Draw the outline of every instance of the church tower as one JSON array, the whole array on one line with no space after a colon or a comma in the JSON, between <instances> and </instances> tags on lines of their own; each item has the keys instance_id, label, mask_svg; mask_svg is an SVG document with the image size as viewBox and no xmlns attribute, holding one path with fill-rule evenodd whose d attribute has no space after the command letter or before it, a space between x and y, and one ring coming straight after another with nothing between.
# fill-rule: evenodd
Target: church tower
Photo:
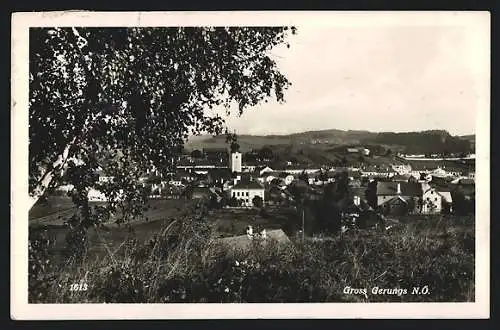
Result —
<instances>
[{"instance_id":1,"label":"church tower","mask_svg":"<svg viewBox=\"0 0 500 330\"><path fill-rule=\"evenodd\" d=\"M236 172L237 173L241 173L242 171L242 155L239 151L235 151L231 153L230 165L231 171L232 173Z\"/></svg>"}]
</instances>

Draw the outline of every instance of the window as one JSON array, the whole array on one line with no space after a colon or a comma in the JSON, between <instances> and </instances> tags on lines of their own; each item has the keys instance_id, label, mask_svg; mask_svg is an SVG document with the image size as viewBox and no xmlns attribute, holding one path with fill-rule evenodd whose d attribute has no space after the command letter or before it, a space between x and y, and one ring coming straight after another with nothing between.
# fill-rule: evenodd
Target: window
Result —
<instances>
[{"instance_id":1,"label":"window","mask_svg":"<svg viewBox=\"0 0 500 330\"><path fill-rule=\"evenodd\" d=\"M235 197L236 195L235 191L234 193L233 191L232 196Z\"/></svg>"},{"instance_id":2,"label":"window","mask_svg":"<svg viewBox=\"0 0 500 330\"><path fill-rule=\"evenodd\" d=\"M435 198L434 201L437 201L437 198Z\"/></svg>"},{"instance_id":3,"label":"window","mask_svg":"<svg viewBox=\"0 0 500 330\"><path fill-rule=\"evenodd\" d=\"M249 196L249 192L247 190L246 195L247 196Z\"/></svg>"}]
</instances>

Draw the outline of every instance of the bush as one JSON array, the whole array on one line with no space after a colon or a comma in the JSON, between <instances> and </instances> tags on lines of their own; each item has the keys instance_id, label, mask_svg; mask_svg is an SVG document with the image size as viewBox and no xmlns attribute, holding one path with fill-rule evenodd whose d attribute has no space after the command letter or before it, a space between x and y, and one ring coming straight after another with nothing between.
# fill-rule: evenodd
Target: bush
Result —
<instances>
[{"instance_id":1,"label":"bush","mask_svg":"<svg viewBox=\"0 0 500 330\"><path fill-rule=\"evenodd\" d=\"M78 266L53 267L42 237L37 240L30 238L30 302L111 302L116 303L191 302L338 302L445 301L449 302L474 301L474 217L429 217L396 226L388 231L352 230L337 236L322 236L318 239L295 242L289 246L270 242L264 247L254 242L249 250L242 250L232 253L214 248L212 227L199 216L191 216L171 222L150 240L141 243L132 232L119 252L100 261L83 262ZM410 291L414 287L429 287L429 295L417 295L347 295L342 292L348 286L355 288L404 288ZM60 288L84 278L90 289L84 292L69 292Z\"/></svg>"}]
</instances>

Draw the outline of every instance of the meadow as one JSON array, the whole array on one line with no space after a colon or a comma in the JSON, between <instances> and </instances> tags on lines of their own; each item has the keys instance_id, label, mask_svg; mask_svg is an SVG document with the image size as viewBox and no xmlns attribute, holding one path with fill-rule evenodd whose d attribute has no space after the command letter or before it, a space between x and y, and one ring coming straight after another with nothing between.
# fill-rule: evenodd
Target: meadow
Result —
<instances>
[{"instance_id":1,"label":"meadow","mask_svg":"<svg viewBox=\"0 0 500 330\"><path fill-rule=\"evenodd\" d=\"M254 246L252 250L229 256L221 249L214 249L218 238L241 234L248 223L261 223L263 227L281 226L285 216L269 215L262 217L257 211L213 210L200 209L194 206L182 214L161 214L161 206L157 205L154 221L134 223L130 228L110 228L97 232L91 228L88 233L88 249L80 263L72 263L64 258L57 257L64 248L61 243L57 249L46 248L41 240L32 240L30 248L30 303L131 302L349 302L474 301L474 218L449 216L415 217L404 217L389 230L356 230L330 237L308 237L303 241L290 234L292 244L283 248ZM427 288L427 294L344 294L345 287L371 289L375 287L393 289ZM55 229L63 240L65 233L63 227L38 227L38 233L53 233ZM71 284L84 283L89 287L86 291L71 291Z\"/></svg>"}]
</instances>

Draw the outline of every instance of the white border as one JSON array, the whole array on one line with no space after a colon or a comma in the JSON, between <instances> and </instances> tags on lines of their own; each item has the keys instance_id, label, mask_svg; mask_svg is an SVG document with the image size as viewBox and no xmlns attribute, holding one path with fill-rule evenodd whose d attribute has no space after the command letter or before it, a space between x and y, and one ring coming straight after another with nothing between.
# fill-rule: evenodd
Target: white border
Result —
<instances>
[{"instance_id":1,"label":"white border","mask_svg":"<svg viewBox=\"0 0 500 330\"><path fill-rule=\"evenodd\" d=\"M273 318L489 318L489 288L490 232L489 227L490 203L489 199L490 179L489 175L490 117L490 12L331 12L112 12L70 12L14 13L12 17L12 90L11 189L11 318L18 320L105 319L156 319ZM478 196L476 210L476 298L474 303L368 303L248 304L143 304L28 304L27 275L28 264L27 255L28 227L28 168L28 27L71 26L180 26L221 25L272 26L293 25L298 27L306 25L325 26L393 26L398 24L409 26L462 26L477 30L475 41L478 45L471 50L475 58L473 72L483 78L480 85L474 87L483 95L478 98L476 124L476 187Z\"/></svg>"}]
</instances>

